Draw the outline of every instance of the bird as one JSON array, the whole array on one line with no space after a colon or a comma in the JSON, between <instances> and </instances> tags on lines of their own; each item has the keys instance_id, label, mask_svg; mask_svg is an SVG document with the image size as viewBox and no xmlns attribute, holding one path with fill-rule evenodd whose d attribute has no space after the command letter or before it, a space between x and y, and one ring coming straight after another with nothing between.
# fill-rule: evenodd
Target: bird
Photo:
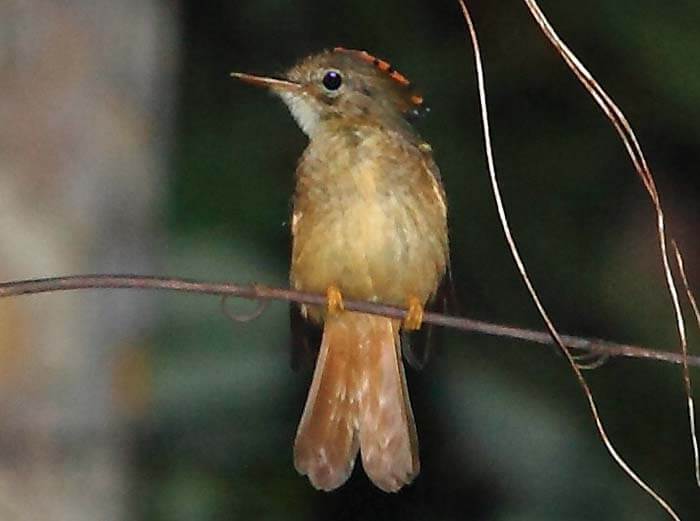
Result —
<instances>
[{"instance_id":1,"label":"bird","mask_svg":"<svg viewBox=\"0 0 700 521\"><path fill-rule=\"evenodd\" d=\"M284 102L309 141L296 169L291 226L292 243L290 285L296 290L326 295L326 306L301 305L298 310L303 319L322 327L322 336L310 387L294 443L294 466L316 489L331 491L343 485L352 473L358 453L365 473L380 490L394 493L413 481L420 471L418 438L406 382L401 346L403 333L421 329L424 310L434 299L449 270L449 250L446 195L432 148L415 129L415 120L428 110L423 98L407 78L387 62L363 50L334 47L306 57L279 76L262 76L239 72L230 73L237 80L268 89ZM344 298L399 306L408 310L403 320L343 309Z\"/></svg>"}]
</instances>

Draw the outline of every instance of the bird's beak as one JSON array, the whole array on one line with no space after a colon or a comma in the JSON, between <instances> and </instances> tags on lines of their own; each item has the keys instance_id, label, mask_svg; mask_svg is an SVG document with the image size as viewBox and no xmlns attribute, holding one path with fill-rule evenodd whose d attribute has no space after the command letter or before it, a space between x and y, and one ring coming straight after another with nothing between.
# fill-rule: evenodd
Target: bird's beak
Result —
<instances>
[{"instance_id":1,"label":"bird's beak","mask_svg":"<svg viewBox=\"0 0 700 521\"><path fill-rule=\"evenodd\" d=\"M287 80L253 75L245 73L233 72L229 75L234 78L250 84L256 86L268 88L275 91L294 91L301 88L301 84Z\"/></svg>"}]
</instances>

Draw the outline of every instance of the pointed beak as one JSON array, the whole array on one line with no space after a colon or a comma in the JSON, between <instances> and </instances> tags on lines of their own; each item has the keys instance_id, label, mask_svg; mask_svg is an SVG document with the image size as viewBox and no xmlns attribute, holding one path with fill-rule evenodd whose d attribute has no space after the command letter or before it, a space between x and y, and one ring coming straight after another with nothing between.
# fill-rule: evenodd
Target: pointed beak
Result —
<instances>
[{"instance_id":1,"label":"pointed beak","mask_svg":"<svg viewBox=\"0 0 700 521\"><path fill-rule=\"evenodd\" d=\"M245 73L233 72L229 75L234 78L244 82L255 86L268 88L275 91L292 91L300 89L301 85L298 83L283 79L259 76L249 74Z\"/></svg>"}]
</instances>

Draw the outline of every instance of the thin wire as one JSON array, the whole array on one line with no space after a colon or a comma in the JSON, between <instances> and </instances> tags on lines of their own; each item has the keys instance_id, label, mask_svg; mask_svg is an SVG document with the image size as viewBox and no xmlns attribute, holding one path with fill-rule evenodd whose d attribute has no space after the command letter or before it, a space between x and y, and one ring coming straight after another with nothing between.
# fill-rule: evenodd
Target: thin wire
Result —
<instances>
[{"instance_id":1,"label":"thin wire","mask_svg":"<svg viewBox=\"0 0 700 521\"><path fill-rule=\"evenodd\" d=\"M269 306L270 300L258 299L256 307L253 311L245 313L238 313L231 311L228 307L228 300L233 297L230 295L222 295L221 300L221 309L225 316L233 321L240 323L245 323L253 321L259 318L266 311Z\"/></svg>"},{"instance_id":2,"label":"thin wire","mask_svg":"<svg viewBox=\"0 0 700 521\"><path fill-rule=\"evenodd\" d=\"M683 377L686 394L691 433L691 440L694 458L694 465L696 484L700 487L700 457L697 438L695 418L695 408L689 369L687 361L688 357L687 345L682 343L683 351ZM700 327L700 313L694 295L689 286L684 266L684 262L679 249L675 241L672 241L678 268L689 301L694 312L697 323Z\"/></svg>"},{"instance_id":3,"label":"thin wire","mask_svg":"<svg viewBox=\"0 0 700 521\"><path fill-rule=\"evenodd\" d=\"M129 274L83 274L43 278L0 282L0 298L79 290L114 289L124 289L170 291L204 295L224 295L252 300L273 300L325 306L327 301L325 295L299 291L287 288L270 287L257 284L242 285L230 282L211 282L185 278L149 276ZM433 312L424 312L423 322L457 330L531 342L546 345L555 344L549 332L541 331ZM606 340L568 335L560 335L565 344L572 349L603 353L611 356L653 360L681 365L684 360L680 353L656 350L634 345L618 343ZM374 302L344 299L344 306L348 310L400 319L406 318L406 309ZM694 367L700 367L700 356L687 356L687 362Z\"/></svg>"},{"instance_id":4,"label":"thin wire","mask_svg":"<svg viewBox=\"0 0 700 521\"><path fill-rule=\"evenodd\" d=\"M505 212L497 180L490 136L484 77L476 31L468 10L463 0L458 0L468 27L474 51L483 130L488 167L492 188L504 234L509 246L511 253L531 297L552 337L567 359L584 393L600 437L612 458L625 473L654 499L676 521L681 520L668 503L637 475L619 454L611 442L600 418L591 390L571 354L566 347L543 306L530 280L512 235Z\"/></svg>"},{"instance_id":5,"label":"thin wire","mask_svg":"<svg viewBox=\"0 0 700 521\"><path fill-rule=\"evenodd\" d=\"M667 288L671 297L681 349L684 358L687 358L687 334L675 279L672 272L668 253L664 214L655 182L633 129L620 109L575 55L561 39L549 22L535 0L524 0L530 11L543 32L570 68L612 123L621 138L633 164L645 187L655 209L657 234ZM690 405L688 411L691 434L693 438L693 447L697 446L695 413L692 404L692 397L688 395ZM697 470L700 466L700 456L695 449L693 453L697 484L700 486L700 475ZM691 377L684 361L683 378L687 388Z\"/></svg>"}]
</instances>

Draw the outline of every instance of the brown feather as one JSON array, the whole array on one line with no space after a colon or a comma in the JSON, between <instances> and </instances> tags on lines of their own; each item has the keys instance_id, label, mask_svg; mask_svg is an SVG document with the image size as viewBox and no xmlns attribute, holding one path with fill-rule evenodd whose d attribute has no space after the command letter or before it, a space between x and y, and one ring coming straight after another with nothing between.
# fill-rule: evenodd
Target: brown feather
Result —
<instances>
[{"instance_id":1,"label":"brown feather","mask_svg":"<svg viewBox=\"0 0 700 521\"><path fill-rule=\"evenodd\" d=\"M365 318L369 324L360 351L363 358L363 386L366 390L362 393L359 408L359 434L363 467L368 476L376 486L387 492L396 492L404 485L410 483L419 471L418 444L414 420L407 389L399 345L399 323L383 317L369 317Z\"/></svg>"},{"instance_id":2,"label":"brown feather","mask_svg":"<svg viewBox=\"0 0 700 521\"><path fill-rule=\"evenodd\" d=\"M234 72L234 77L258 86L267 87L280 96L310 140L298 166L291 228L293 243L290 282L296 290L329 294L330 289L346 298L403 306L424 306L434 294L448 266L447 209L445 195L431 146L420 137L409 121L427 106L408 80L387 62L362 51L338 48L305 58L278 79ZM416 433L402 366L398 320L336 310L340 297L326 306L302 306L291 314L294 337L304 336L298 321L302 316L325 326L320 351L294 448L295 467L319 489L332 490L348 480L359 449L367 475L384 491L396 491L415 477L419 468ZM404 325L410 330L419 325L412 319ZM308 350L308 342L301 342L299 351Z\"/></svg>"},{"instance_id":3,"label":"brown feather","mask_svg":"<svg viewBox=\"0 0 700 521\"><path fill-rule=\"evenodd\" d=\"M424 304L434 295L448 265L447 209L439 172L431 151L405 117L422 104L422 99L388 63L362 52L338 50L311 56L286 73L286 82L267 81L286 103L311 140L297 168L292 223L293 246L290 281L295 289L322 294L333 288L347 298L404 306L410 301ZM400 323L387 318L349 312L328 312L325 306L302 306L302 315L325 328L313 380L295 443L295 467L318 488L330 491L348 480L359 449L366 474L381 490L396 491L412 480L419 471L417 438L402 366L399 336ZM343 76L340 88L328 88L323 81L330 70Z\"/></svg>"},{"instance_id":4,"label":"brown feather","mask_svg":"<svg viewBox=\"0 0 700 521\"><path fill-rule=\"evenodd\" d=\"M331 490L340 486L347 480L353 468L358 449L362 452L363 467L372 481L384 491L394 492L413 480L419 469L417 438L400 356L398 323L387 318L355 313L344 312L326 319L320 352L304 412L298 430L294 449L295 465L299 473L307 475L315 487L324 490Z\"/></svg>"},{"instance_id":5,"label":"brown feather","mask_svg":"<svg viewBox=\"0 0 700 521\"><path fill-rule=\"evenodd\" d=\"M323 490L332 490L343 484L352 472L358 448L357 436L359 389L360 378L356 348L357 335L354 323L344 319L346 314L329 318L325 324L321 346L303 415L298 429L294 447L294 462L298 473L308 476L314 487Z\"/></svg>"}]
</instances>

